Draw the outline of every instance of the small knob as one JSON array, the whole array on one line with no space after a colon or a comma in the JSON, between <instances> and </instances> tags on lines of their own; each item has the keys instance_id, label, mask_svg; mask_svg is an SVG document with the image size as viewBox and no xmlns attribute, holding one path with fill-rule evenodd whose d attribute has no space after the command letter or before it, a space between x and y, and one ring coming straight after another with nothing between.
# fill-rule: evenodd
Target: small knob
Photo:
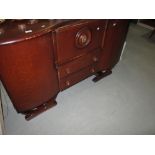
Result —
<instances>
[{"instance_id":1,"label":"small knob","mask_svg":"<svg viewBox=\"0 0 155 155\"><path fill-rule=\"evenodd\" d=\"M0 35L4 34L4 29L0 28Z\"/></svg>"},{"instance_id":2,"label":"small knob","mask_svg":"<svg viewBox=\"0 0 155 155\"><path fill-rule=\"evenodd\" d=\"M95 71L94 67L93 69L92 67L91 72L94 73Z\"/></svg>"},{"instance_id":3,"label":"small knob","mask_svg":"<svg viewBox=\"0 0 155 155\"><path fill-rule=\"evenodd\" d=\"M70 86L70 82L68 81L66 81L66 85L69 86Z\"/></svg>"},{"instance_id":4,"label":"small knob","mask_svg":"<svg viewBox=\"0 0 155 155\"><path fill-rule=\"evenodd\" d=\"M44 102L43 107L46 111L47 107L45 103Z\"/></svg>"},{"instance_id":5,"label":"small knob","mask_svg":"<svg viewBox=\"0 0 155 155\"><path fill-rule=\"evenodd\" d=\"M97 27L98 32L100 29L100 27Z\"/></svg>"},{"instance_id":6,"label":"small knob","mask_svg":"<svg viewBox=\"0 0 155 155\"><path fill-rule=\"evenodd\" d=\"M88 35L84 34L80 36L80 42L81 44L85 44L87 41L87 36Z\"/></svg>"},{"instance_id":7,"label":"small knob","mask_svg":"<svg viewBox=\"0 0 155 155\"><path fill-rule=\"evenodd\" d=\"M70 74L70 69L68 68L66 68L66 73L69 74Z\"/></svg>"},{"instance_id":8,"label":"small knob","mask_svg":"<svg viewBox=\"0 0 155 155\"><path fill-rule=\"evenodd\" d=\"M117 26L117 23L113 23L113 27Z\"/></svg>"},{"instance_id":9,"label":"small knob","mask_svg":"<svg viewBox=\"0 0 155 155\"><path fill-rule=\"evenodd\" d=\"M91 40L91 32L92 34L91 30L88 29L90 28L85 28L81 29L76 35L76 39L75 37L76 41L76 44L77 48L83 48L90 44Z\"/></svg>"},{"instance_id":10,"label":"small knob","mask_svg":"<svg viewBox=\"0 0 155 155\"><path fill-rule=\"evenodd\" d=\"M97 57L93 57L93 61L96 62L98 61L98 58Z\"/></svg>"}]
</instances>

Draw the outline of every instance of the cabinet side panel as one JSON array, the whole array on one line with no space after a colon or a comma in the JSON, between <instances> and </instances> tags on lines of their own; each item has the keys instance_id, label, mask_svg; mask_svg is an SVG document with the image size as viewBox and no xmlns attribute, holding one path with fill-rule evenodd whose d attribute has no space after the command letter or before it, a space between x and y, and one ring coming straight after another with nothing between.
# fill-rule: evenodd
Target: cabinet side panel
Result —
<instances>
[{"instance_id":1,"label":"cabinet side panel","mask_svg":"<svg viewBox=\"0 0 155 155\"><path fill-rule=\"evenodd\" d=\"M126 38L126 36L128 29L129 24L129 20L120 20L116 19L118 20L109 20L106 31L104 47L103 48L101 60L100 65L100 69L103 70L112 69L119 60L123 46L124 42Z\"/></svg>"}]
</instances>

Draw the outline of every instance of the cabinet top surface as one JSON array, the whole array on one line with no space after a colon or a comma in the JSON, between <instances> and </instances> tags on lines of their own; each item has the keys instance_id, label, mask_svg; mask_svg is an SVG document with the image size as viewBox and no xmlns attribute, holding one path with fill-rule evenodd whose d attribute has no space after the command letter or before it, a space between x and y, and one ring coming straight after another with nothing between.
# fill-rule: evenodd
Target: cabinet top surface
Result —
<instances>
[{"instance_id":1,"label":"cabinet top surface","mask_svg":"<svg viewBox=\"0 0 155 155\"><path fill-rule=\"evenodd\" d=\"M34 38L40 36L49 32L56 28L56 27L65 25L66 24L76 21L78 20L64 19L55 19L51 20L45 19L26 19L24 20L6 20L2 23L0 23L0 45L5 45L22 41Z\"/></svg>"}]
</instances>

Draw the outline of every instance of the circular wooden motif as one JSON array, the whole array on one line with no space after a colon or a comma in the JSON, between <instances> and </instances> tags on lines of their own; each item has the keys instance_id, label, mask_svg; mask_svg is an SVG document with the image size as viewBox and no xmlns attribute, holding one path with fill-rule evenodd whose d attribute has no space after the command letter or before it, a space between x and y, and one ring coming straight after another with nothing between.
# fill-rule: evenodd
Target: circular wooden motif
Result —
<instances>
[{"instance_id":1,"label":"circular wooden motif","mask_svg":"<svg viewBox=\"0 0 155 155\"><path fill-rule=\"evenodd\" d=\"M83 48L87 46L91 41L91 32L88 28L84 28L80 30L76 35L76 47L81 48Z\"/></svg>"}]
</instances>

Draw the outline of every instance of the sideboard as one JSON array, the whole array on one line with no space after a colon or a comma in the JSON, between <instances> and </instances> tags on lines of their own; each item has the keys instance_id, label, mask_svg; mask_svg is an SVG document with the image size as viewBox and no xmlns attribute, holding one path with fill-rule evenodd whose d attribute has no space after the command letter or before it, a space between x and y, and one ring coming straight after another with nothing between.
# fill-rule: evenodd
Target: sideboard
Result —
<instances>
[{"instance_id":1,"label":"sideboard","mask_svg":"<svg viewBox=\"0 0 155 155\"><path fill-rule=\"evenodd\" d=\"M92 80L95 82L112 73L112 68L116 65L119 60L128 29L129 24L129 20L114 19L108 20L107 19L75 20L60 19L54 20L42 20L32 19L30 20L7 20L0 24L0 78L17 112L25 115L26 120L29 120L57 104L56 99L58 93L70 87L84 79L92 75L96 75Z\"/></svg>"}]
</instances>

